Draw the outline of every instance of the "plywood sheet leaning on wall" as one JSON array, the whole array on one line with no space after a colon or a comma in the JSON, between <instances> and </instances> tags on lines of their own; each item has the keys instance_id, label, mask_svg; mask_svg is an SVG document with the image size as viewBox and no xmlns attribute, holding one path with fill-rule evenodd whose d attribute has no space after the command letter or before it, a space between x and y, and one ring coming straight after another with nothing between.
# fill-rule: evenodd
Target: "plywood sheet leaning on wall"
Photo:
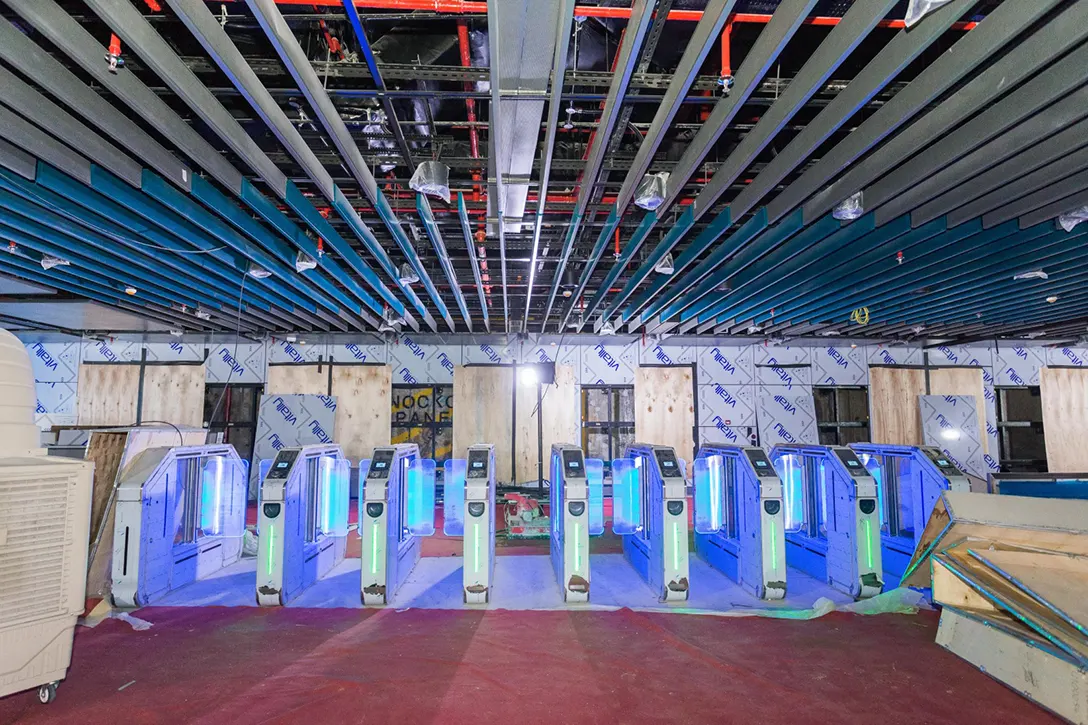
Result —
<instances>
[{"instance_id":1,"label":"plywood sheet leaning on wall","mask_svg":"<svg viewBox=\"0 0 1088 725\"><path fill-rule=\"evenodd\" d=\"M92 497L91 534L87 592L87 598L108 597L110 589L111 555L113 547L114 510L109 501L119 474L139 453L149 448L200 445L206 441L207 431L199 428L149 426L136 428L120 428L91 431L84 459L95 462Z\"/></svg>"},{"instance_id":2,"label":"plywood sheet leaning on wall","mask_svg":"<svg viewBox=\"0 0 1088 725\"><path fill-rule=\"evenodd\" d=\"M77 396L77 426L128 426L136 423L140 381L140 365L126 364L88 364L79 365Z\"/></svg>"},{"instance_id":3,"label":"plywood sheet leaning on wall","mask_svg":"<svg viewBox=\"0 0 1088 725\"><path fill-rule=\"evenodd\" d=\"M1088 381L1088 370L1069 368L1047 368L1040 370L1040 388L1043 423L1048 468L1049 472L1079 472L1088 471Z\"/></svg>"},{"instance_id":4,"label":"plywood sheet leaning on wall","mask_svg":"<svg viewBox=\"0 0 1088 725\"><path fill-rule=\"evenodd\" d=\"M292 394L307 395L329 395L329 365L311 365L268 365L267 378L264 391L265 395L288 395Z\"/></svg>"},{"instance_id":5,"label":"plywood sheet leaning on wall","mask_svg":"<svg viewBox=\"0 0 1088 725\"><path fill-rule=\"evenodd\" d=\"M870 386L869 390L871 433L872 442L899 445L924 445L924 440L917 396L926 394L925 371L919 368L870 367Z\"/></svg>"},{"instance_id":6,"label":"plywood sheet leaning on wall","mask_svg":"<svg viewBox=\"0 0 1088 725\"><path fill-rule=\"evenodd\" d=\"M387 365L341 365L332 367L332 395L336 398L335 429L336 442L340 444L345 455L355 463L361 459L370 457L375 447L389 444L391 433L391 367Z\"/></svg>"},{"instance_id":7,"label":"plywood sheet leaning on wall","mask_svg":"<svg viewBox=\"0 0 1088 725\"><path fill-rule=\"evenodd\" d=\"M691 367L641 367L636 370L634 388L635 424L635 436L638 441L649 444L673 446L677 456L691 462L694 457L694 404L693 371Z\"/></svg>"},{"instance_id":8,"label":"plywood sheet leaning on wall","mask_svg":"<svg viewBox=\"0 0 1088 725\"><path fill-rule=\"evenodd\" d=\"M497 481L509 484L513 473L512 468L513 397L514 372L512 367L471 366L466 367L456 366L454 370L453 458L465 458L468 446L478 443L489 443L495 446Z\"/></svg>"},{"instance_id":9,"label":"plywood sheet leaning on wall","mask_svg":"<svg viewBox=\"0 0 1088 725\"><path fill-rule=\"evenodd\" d=\"M929 394L946 396L975 396L976 410L979 425L981 450L983 455L987 454L986 415L986 402L982 370L977 368L953 367L935 368L930 371Z\"/></svg>"},{"instance_id":10,"label":"plywood sheet leaning on wall","mask_svg":"<svg viewBox=\"0 0 1088 725\"><path fill-rule=\"evenodd\" d=\"M147 365L144 374L141 421L158 421L171 423L180 426L202 427L204 423L205 365Z\"/></svg>"},{"instance_id":11,"label":"plywood sheet leaning on wall","mask_svg":"<svg viewBox=\"0 0 1088 725\"><path fill-rule=\"evenodd\" d=\"M543 385L541 391L542 402L537 412L537 385L517 385L516 418L516 461L517 483L534 482L538 481L538 458L544 459L543 475L546 480L550 477L550 447L556 443L568 443L580 446L580 404L578 398L578 388L573 367L557 365L555 369L555 385ZM539 447L538 422L542 429L543 445Z\"/></svg>"}]
</instances>

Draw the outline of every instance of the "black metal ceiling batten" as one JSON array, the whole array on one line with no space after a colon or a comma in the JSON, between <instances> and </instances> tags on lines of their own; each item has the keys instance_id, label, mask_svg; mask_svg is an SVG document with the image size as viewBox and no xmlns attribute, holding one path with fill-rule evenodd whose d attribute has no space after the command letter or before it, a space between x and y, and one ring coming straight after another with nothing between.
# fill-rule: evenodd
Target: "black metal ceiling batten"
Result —
<instances>
[{"instance_id":1,"label":"black metal ceiling batten","mask_svg":"<svg viewBox=\"0 0 1088 725\"><path fill-rule=\"evenodd\" d=\"M489 55L489 84L490 96L488 128L488 199L493 203L492 210L496 217L495 226L499 243L504 332L509 333L510 329L505 230L505 197L504 182L499 162L500 144L499 121L502 111L498 45L500 29L499 3L493 2L487 4L487 16Z\"/></svg>"},{"instance_id":2,"label":"black metal ceiling batten","mask_svg":"<svg viewBox=\"0 0 1088 725\"><path fill-rule=\"evenodd\" d=\"M777 58L816 4L817 0L785 0L775 11L769 22L762 30L734 76L734 84L729 94L720 98L694 138L672 170L666 189L666 198L659 208L662 212L674 203L693 174L758 86ZM633 292L652 272L654 265L648 259L626 285L627 293ZM663 257L670 251L671 246L659 244L650 255ZM619 305L613 302L609 314L615 313ZM682 271L683 266L674 268L674 275ZM707 245L713 243L714 239L707 239Z\"/></svg>"},{"instance_id":3,"label":"black metal ceiling batten","mask_svg":"<svg viewBox=\"0 0 1088 725\"><path fill-rule=\"evenodd\" d=\"M1031 2L1004 2L987 15L976 28L965 34L945 53L927 67L909 84L824 155L768 204L769 219L774 222L800 207L837 175L883 141L939 97L973 72L991 56L1016 39L1063 0L1039 0ZM843 193L849 185L843 185L827 195L833 201L828 209L859 190L863 184L858 184L858 188L848 193ZM806 222L819 217L815 211L805 210ZM989 69L979 76L993 71Z\"/></svg>"},{"instance_id":4,"label":"black metal ceiling batten","mask_svg":"<svg viewBox=\"0 0 1088 725\"><path fill-rule=\"evenodd\" d=\"M56 168L61 169L79 181L89 186L91 182L89 162L69 147L57 141L18 115L0 105L0 137Z\"/></svg>"},{"instance_id":5,"label":"black metal ceiling batten","mask_svg":"<svg viewBox=\"0 0 1088 725\"><path fill-rule=\"evenodd\" d=\"M1088 205L1088 189L1086 189L1085 175L1082 173L1077 176L1075 180L1068 183L1061 183L1049 189L1046 194L1042 196L1056 200L1042 207L1023 213L1019 221L1021 228L1029 228L1034 225L1053 220L1064 214ZM1064 197L1057 196L1074 188L1079 188L1079 190ZM998 217L989 217L995 219Z\"/></svg>"},{"instance_id":6,"label":"black metal ceiling batten","mask_svg":"<svg viewBox=\"0 0 1088 725\"><path fill-rule=\"evenodd\" d=\"M540 241L552 167L566 66L568 41L570 37L576 0L562 0L559 8L551 80L551 90L549 98L544 145L542 155L537 208L533 225L533 238L522 331L528 331L530 308L538 264Z\"/></svg>"},{"instance_id":7,"label":"black metal ceiling batten","mask_svg":"<svg viewBox=\"0 0 1088 725\"><path fill-rule=\"evenodd\" d=\"M0 165L29 180L34 181L36 170L36 161L34 157L4 140L0 140Z\"/></svg>"},{"instance_id":8,"label":"black metal ceiling batten","mask_svg":"<svg viewBox=\"0 0 1088 725\"><path fill-rule=\"evenodd\" d=\"M1021 43L983 71L935 108L924 115L863 160L853 165L845 175L803 205L806 220L820 217L846 198L868 186L908 160L915 158L918 151L994 101L1034 77L1048 65L1088 38L1088 3L1078 3L1026 38ZM937 67L936 62L914 80L892 103L918 84L942 86L944 79L932 76L931 72ZM996 10L977 28L966 36L965 40L970 38L998 14ZM865 123L872 123L879 115L879 111ZM1011 5L1005 2L999 9ZM857 135L857 130L846 141Z\"/></svg>"},{"instance_id":9,"label":"black metal ceiling batten","mask_svg":"<svg viewBox=\"0 0 1088 725\"><path fill-rule=\"evenodd\" d=\"M596 131L588 155L588 161L580 179L577 198L551 287L541 324L541 333L546 328L559 286L581 227L588 203L597 180L608 144L615 127L626 91L637 59L637 52L650 26L656 0L634 0L629 21L618 54L617 71L613 76ZM586 286L591 270L587 268L580 279L577 289L571 298L571 304L560 324L560 329L564 328L572 310Z\"/></svg>"}]
</instances>

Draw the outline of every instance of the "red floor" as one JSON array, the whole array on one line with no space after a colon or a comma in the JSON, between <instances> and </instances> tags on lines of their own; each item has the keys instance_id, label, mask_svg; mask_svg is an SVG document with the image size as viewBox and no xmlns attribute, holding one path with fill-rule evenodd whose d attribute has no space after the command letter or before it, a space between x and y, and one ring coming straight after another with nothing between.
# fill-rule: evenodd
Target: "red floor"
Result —
<instances>
[{"instance_id":1,"label":"red floor","mask_svg":"<svg viewBox=\"0 0 1088 725\"><path fill-rule=\"evenodd\" d=\"M92 630L78 629L73 666L54 703L43 707L30 692L0 700L0 723L201 723L408 724L437 723L740 723L1021 724L1057 722L1051 716L934 644L936 614L864 616L833 614L811 622L620 612L384 611L229 608L149 608L138 614L155 625L143 633L113 619Z\"/></svg>"}]
</instances>

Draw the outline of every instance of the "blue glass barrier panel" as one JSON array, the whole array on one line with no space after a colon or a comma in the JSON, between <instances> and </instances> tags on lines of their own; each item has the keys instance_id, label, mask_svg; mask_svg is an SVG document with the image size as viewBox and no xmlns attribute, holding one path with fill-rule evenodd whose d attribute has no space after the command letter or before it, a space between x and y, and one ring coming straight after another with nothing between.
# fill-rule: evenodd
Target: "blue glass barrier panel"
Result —
<instances>
[{"instance_id":1,"label":"blue glass barrier panel","mask_svg":"<svg viewBox=\"0 0 1088 725\"><path fill-rule=\"evenodd\" d=\"M641 525L641 510L640 473L633 459L615 459L612 464L613 486L613 532L620 535L627 535L635 533Z\"/></svg>"},{"instance_id":2,"label":"blue glass barrier panel","mask_svg":"<svg viewBox=\"0 0 1088 725\"><path fill-rule=\"evenodd\" d=\"M443 527L444 534L448 536L464 536L464 502L467 462L463 459L450 459L444 463L444 503L443 512L444 516Z\"/></svg>"},{"instance_id":3,"label":"blue glass barrier panel","mask_svg":"<svg viewBox=\"0 0 1088 725\"><path fill-rule=\"evenodd\" d=\"M434 517L435 509L435 479L436 463L430 459L417 459L409 466L406 483L406 510L407 516L406 525L410 534L417 536L432 536L435 531Z\"/></svg>"},{"instance_id":4,"label":"blue glass barrier panel","mask_svg":"<svg viewBox=\"0 0 1088 725\"><path fill-rule=\"evenodd\" d=\"M350 503L350 463L347 459L324 456L319 459L319 486L320 490L319 527L323 534L339 537L347 535Z\"/></svg>"},{"instance_id":5,"label":"blue glass barrier panel","mask_svg":"<svg viewBox=\"0 0 1088 725\"><path fill-rule=\"evenodd\" d=\"M204 461L202 473L200 526L205 536L240 537L245 533L245 514L247 490L247 482L243 467L222 456L214 456Z\"/></svg>"},{"instance_id":6,"label":"blue glass barrier panel","mask_svg":"<svg viewBox=\"0 0 1088 725\"><path fill-rule=\"evenodd\" d=\"M602 459L585 459L588 489L589 505L589 523L588 527L589 535L594 536L604 533L604 509L603 505L604 493L604 464Z\"/></svg>"},{"instance_id":7,"label":"blue glass barrier panel","mask_svg":"<svg viewBox=\"0 0 1088 725\"><path fill-rule=\"evenodd\" d=\"M723 477L724 462L722 456L715 455L696 459L693 466L694 488L694 524L696 533L711 534L718 532L722 525Z\"/></svg>"}]
</instances>

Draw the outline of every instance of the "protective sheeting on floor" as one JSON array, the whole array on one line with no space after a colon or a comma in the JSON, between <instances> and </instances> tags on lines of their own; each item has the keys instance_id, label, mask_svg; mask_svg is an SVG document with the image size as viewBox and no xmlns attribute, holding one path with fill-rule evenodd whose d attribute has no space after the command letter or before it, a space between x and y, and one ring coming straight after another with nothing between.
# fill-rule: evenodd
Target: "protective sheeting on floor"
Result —
<instances>
[{"instance_id":1,"label":"protective sheeting on floor","mask_svg":"<svg viewBox=\"0 0 1088 725\"><path fill-rule=\"evenodd\" d=\"M684 617L661 613L572 611L543 612L257 608L151 608L139 612L154 627L138 632L122 621L108 619L94 629L77 628L73 665L53 704L43 707L31 691L0 700L0 724L190 723L197 725L268 723L516 723L520 725L604 723L700 723L942 725L1043 724L1058 720L933 643L938 618L929 611L910 616L863 617L836 613L811 621L788 621L754 617Z\"/></svg>"}]
</instances>

